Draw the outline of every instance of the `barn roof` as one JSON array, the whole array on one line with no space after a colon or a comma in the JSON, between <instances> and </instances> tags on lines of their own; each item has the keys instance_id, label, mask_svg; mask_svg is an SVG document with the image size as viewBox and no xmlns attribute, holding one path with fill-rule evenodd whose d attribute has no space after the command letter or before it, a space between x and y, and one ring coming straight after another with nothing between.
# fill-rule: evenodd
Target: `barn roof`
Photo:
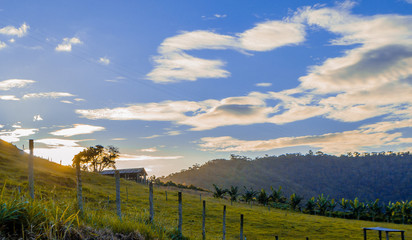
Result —
<instances>
[{"instance_id":1,"label":"barn roof","mask_svg":"<svg viewBox=\"0 0 412 240\"><path fill-rule=\"evenodd\" d=\"M118 169L119 173L122 174L126 174L139 173L144 175L148 175L147 174L144 168L132 168L128 169ZM113 175L115 174L115 170L105 170L100 173L100 174L105 175Z\"/></svg>"}]
</instances>

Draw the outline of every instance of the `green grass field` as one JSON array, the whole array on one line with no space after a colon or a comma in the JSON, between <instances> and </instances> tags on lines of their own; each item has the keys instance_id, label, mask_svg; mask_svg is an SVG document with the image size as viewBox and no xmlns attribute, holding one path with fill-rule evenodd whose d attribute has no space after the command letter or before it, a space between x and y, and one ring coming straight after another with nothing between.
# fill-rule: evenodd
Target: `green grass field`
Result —
<instances>
[{"instance_id":1,"label":"green grass field","mask_svg":"<svg viewBox=\"0 0 412 240\"><path fill-rule=\"evenodd\" d=\"M412 239L412 226L341 219L309 215L288 211L267 208L262 206L251 206L241 203L235 203L231 206L230 201L212 198L209 193L183 190L183 235L191 239L202 239L202 205L199 194L202 194L202 200L206 200L206 239L221 239L222 233L222 221L223 205L227 205L226 232L226 239L239 239L240 214L244 214L244 234L247 239L274 239L276 235L281 239L328 239L363 239L362 227L369 227L378 226L406 230L406 239ZM154 195L155 219L154 223L149 223L149 191L147 186L129 181L121 180L121 188L123 220L119 221L116 215L115 196L115 183L114 178L101 176L97 174L84 172L82 176L83 184L83 195L85 199L85 215L74 220L72 226L89 226L96 229L108 228L114 232L127 233L138 230L146 239L169 239L173 237L172 233L177 227L178 208L177 195L178 190L155 186ZM43 159L35 158L35 178L36 204L43 204L45 208L60 209L60 217L65 207L69 209L66 216L76 213L75 208L76 186L74 169L56 164ZM27 156L10 144L0 141L0 184L5 186L3 193L2 202L17 196L17 186L21 186L22 193L27 195ZM370 239L378 239L377 233L370 233ZM399 235L391 234L391 239L400 239ZM169 194L166 202L165 190Z\"/></svg>"}]
</instances>

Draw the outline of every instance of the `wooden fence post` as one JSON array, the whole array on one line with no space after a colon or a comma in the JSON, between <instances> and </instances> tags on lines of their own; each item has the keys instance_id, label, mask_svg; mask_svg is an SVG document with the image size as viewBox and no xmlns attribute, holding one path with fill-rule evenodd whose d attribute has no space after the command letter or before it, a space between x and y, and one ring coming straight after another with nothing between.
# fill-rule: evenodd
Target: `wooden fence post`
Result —
<instances>
[{"instance_id":1,"label":"wooden fence post","mask_svg":"<svg viewBox=\"0 0 412 240\"><path fill-rule=\"evenodd\" d=\"M153 198L153 183L154 182L150 181L149 186L149 196L150 212L150 222L153 222L154 217L154 213Z\"/></svg>"},{"instance_id":2,"label":"wooden fence post","mask_svg":"<svg viewBox=\"0 0 412 240\"><path fill-rule=\"evenodd\" d=\"M200 193L200 201L202 201L202 197Z\"/></svg>"},{"instance_id":3,"label":"wooden fence post","mask_svg":"<svg viewBox=\"0 0 412 240\"><path fill-rule=\"evenodd\" d=\"M203 200L203 206L202 221L202 239L205 240L206 238L205 226L206 222L206 202L207 201Z\"/></svg>"},{"instance_id":4,"label":"wooden fence post","mask_svg":"<svg viewBox=\"0 0 412 240\"><path fill-rule=\"evenodd\" d=\"M76 160L76 170L77 188L77 196L78 208L80 212L81 215L83 215L83 205L82 188L81 174L80 165L80 160Z\"/></svg>"},{"instance_id":5,"label":"wooden fence post","mask_svg":"<svg viewBox=\"0 0 412 240\"><path fill-rule=\"evenodd\" d=\"M244 220L244 216L242 213L240 216L240 240L244 240L243 237L243 230Z\"/></svg>"},{"instance_id":6,"label":"wooden fence post","mask_svg":"<svg viewBox=\"0 0 412 240\"><path fill-rule=\"evenodd\" d=\"M122 219L121 212L121 205L120 188L120 175L118 170L115 170L115 174L116 192L116 200L117 214L120 220Z\"/></svg>"},{"instance_id":7,"label":"wooden fence post","mask_svg":"<svg viewBox=\"0 0 412 240\"><path fill-rule=\"evenodd\" d=\"M182 234L182 192L178 192L178 204L179 202L178 209L178 213L179 217L178 222L178 231L181 236Z\"/></svg>"},{"instance_id":8,"label":"wooden fence post","mask_svg":"<svg viewBox=\"0 0 412 240\"><path fill-rule=\"evenodd\" d=\"M167 191L165 191L165 196L167 202Z\"/></svg>"},{"instance_id":9,"label":"wooden fence post","mask_svg":"<svg viewBox=\"0 0 412 240\"><path fill-rule=\"evenodd\" d=\"M279 239L278 236L275 236L275 240L278 240Z\"/></svg>"},{"instance_id":10,"label":"wooden fence post","mask_svg":"<svg viewBox=\"0 0 412 240\"><path fill-rule=\"evenodd\" d=\"M34 172L33 168L34 156L33 151L34 147L34 143L33 139L29 139L29 143L30 155L28 161L28 168L29 174L28 172L29 190L29 194L32 199L34 199Z\"/></svg>"},{"instance_id":11,"label":"wooden fence post","mask_svg":"<svg viewBox=\"0 0 412 240\"><path fill-rule=\"evenodd\" d=\"M225 240L226 238L225 239L226 235L226 205L224 205L223 208L223 228L222 233L223 231L223 235L222 239Z\"/></svg>"}]
</instances>

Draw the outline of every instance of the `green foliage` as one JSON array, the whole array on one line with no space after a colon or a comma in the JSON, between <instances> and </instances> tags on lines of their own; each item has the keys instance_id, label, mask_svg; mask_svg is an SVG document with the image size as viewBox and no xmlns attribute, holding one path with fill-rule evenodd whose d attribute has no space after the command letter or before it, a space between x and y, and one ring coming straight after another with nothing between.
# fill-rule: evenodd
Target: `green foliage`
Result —
<instances>
[{"instance_id":1,"label":"green foliage","mask_svg":"<svg viewBox=\"0 0 412 240\"><path fill-rule=\"evenodd\" d=\"M219 187L215 184L213 184L213 185L215 189L214 193L213 191L213 196L216 198L224 198L224 197L227 192L227 190Z\"/></svg>"},{"instance_id":2,"label":"green foliage","mask_svg":"<svg viewBox=\"0 0 412 240\"><path fill-rule=\"evenodd\" d=\"M250 203L255 197L258 193L257 191L253 190L253 188L247 189L244 185L244 192L241 196L243 200L247 203Z\"/></svg>"},{"instance_id":3,"label":"green foliage","mask_svg":"<svg viewBox=\"0 0 412 240\"><path fill-rule=\"evenodd\" d=\"M231 186L230 189L228 189L225 191L229 194L231 202L235 201L236 202L238 197L240 194L238 190L239 190L238 186L234 187L235 186Z\"/></svg>"},{"instance_id":4,"label":"green foliage","mask_svg":"<svg viewBox=\"0 0 412 240\"><path fill-rule=\"evenodd\" d=\"M86 171L99 172L103 171L106 168L115 168L115 159L119 157L119 149L113 146L104 147L100 145L91 146L74 156L73 161L73 167L78 161L81 165L82 169Z\"/></svg>"},{"instance_id":5,"label":"green foliage","mask_svg":"<svg viewBox=\"0 0 412 240\"><path fill-rule=\"evenodd\" d=\"M268 203L270 199L270 195L268 195L264 189L260 189L262 190L257 194L256 200L257 198L258 203L262 204L266 206Z\"/></svg>"},{"instance_id":6,"label":"green foliage","mask_svg":"<svg viewBox=\"0 0 412 240\"><path fill-rule=\"evenodd\" d=\"M297 193L293 193L290 197L290 201L289 203L292 210L296 210L296 209L299 205L300 203L303 199L304 198L295 194Z\"/></svg>"}]
</instances>

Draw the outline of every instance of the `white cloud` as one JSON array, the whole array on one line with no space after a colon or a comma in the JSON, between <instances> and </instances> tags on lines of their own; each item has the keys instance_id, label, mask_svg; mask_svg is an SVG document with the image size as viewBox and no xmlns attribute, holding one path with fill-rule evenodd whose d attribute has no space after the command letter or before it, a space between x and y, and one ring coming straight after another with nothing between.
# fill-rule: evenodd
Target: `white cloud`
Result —
<instances>
[{"instance_id":1,"label":"white cloud","mask_svg":"<svg viewBox=\"0 0 412 240\"><path fill-rule=\"evenodd\" d=\"M113 138L110 140L117 141L123 141L128 139L125 138Z\"/></svg>"},{"instance_id":2,"label":"white cloud","mask_svg":"<svg viewBox=\"0 0 412 240\"><path fill-rule=\"evenodd\" d=\"M258 83L254 85L257 85L255 86L262 87L268 87L272 86L272 83Z\"/></svg>"},{"instance_id":3,"label":"white cloud","mask_svg":"<svg viewBox=\"0 0 412 240\"><path fill-rule=\"evenodd\" d=\"M158 50L160 56L154 57L155 67L151 72L147 74L147 78L157 83L166 83L184 81L195 81L199 78L227 78L231 74L223 68L225 64L222 60L214 60L198 58L189 55L184 51L193 50L210 49L215 50L234 49L240 51L268 51L283 46L293 44L298 44L304 40L304 28L302 24L282 21L268 21L258 24L253 28L233 36L219 34L209 31L200 31L184 32L178 35L165 39Z\"/></svg>"},{"instance_id":4,"label":"white cloud","mask_svg":"<svg viewBox=\"0 0 412 240\"><path fill-rule=\"evenodd\" d=\"M157 83L166 83L182 81L184 80L189 81L195 81L199 78L227 78L230 74L228 71L221 69L225 64L222 60L210 60L199 58L194 57L184 53L174 53L153 58L156 65L155 69L147 75L149 79Z\"/></svg>"},{"instance_id":5,"label":"white cloud","mask_svg":"<svg viewBox=\"0 0 412 240\"><path fill-rule=\"evenodd\" d=\"M67 100L64 100L60 101L60 102L68 104L73 104L73 102Z\"/></svg>"},{"instance_id":6,"label":"white cloud","mask_svg":"<svg viewBox=\"0 0 412 240\"><path fill-rule=\"evenodd\" d=\"M258 24L253 28L244 32L244 33L239 34L241 47L244 49L254 51L269 51L279 47L288 45L302 43L305 39L305 34L304 25L299 23L288 22L278 21L268 21L263 23Z\"/></svg>"},{"instance_id":7,"label":"white cloud","mask_svg":"<svg viewBox=\"0 0 412 240\"><path fill-rule=\"evenodd\" d=\"M75 98L74 100L78 102L83 101L85 101L85 99L79 98Z\"/></svg>"},{"instance_id":8,"label":"white cloud","mask_svg":"<svg viewBox=\"0 0 412 240\"><path fill-rule=\"evenodd\" d=\"M76 124L72 125L75 127L71 128L63 129L49 133L56 136L63 136L67 137L84 134L90 134L94 132L99 131L105 130L105 128L100 126L96 126L83 124Z\"/></svg>"},{"instance_id":9,"label":"white cloud","mask_svg":"<svg viewBox=\"0 0 412 240\"><path fill-rule=\"evenodd\" d=\"M13 39L12 37L9 41L10 43L14 43L15 41L14 37Z\"/></svg>"},{"instance_id":10,"label":"white cloud","mask_svg":"<svg viewBox=\"0 0 412 240\"><path fill-rule=\"evenodd\" d=\"M109 59L106 57L100 57L98 62L104 65L109 65L110 63L110 59Z\"/></svg>"},{"instance_id":11,"label":"white cloud","mask_svg":"<svg viewBox=\"0 0 412 240\"><path fill-rule=\"evenodd\" d=\"M71 97L75 95L69 93L63 92L46 92L44 93L35 93L25 94L23 97L23 99L38 98L56 98L67 97Z\"/></svg>"},{"instance_id":12,"label":"white cloud","mask_svg":"<svg viewBox=\"0 0 412 240\"><path fill-rule=\"evenodd\" d=\"M33 121L42 121L43 119L40 115L36 115L33 117Z\"/></svg>"},{"instance_id":13,"label":"white cloud","mask_svg":"<svg viewBox=\"0 0 412 240\"><path fill-rule=\"evenodd\" d=\"M13 26L7 26L0 29L0 34L12 36L22 37L27 34L27 32L30 27L30 26L25 23L24 23L19 27L21 28L17 28Z\"/></svg>"},{"instance_id":14,"label":"white cloud","mask_svg":"<svg viewBox=\"0 0 412 240\"><path fill-rule=\"evenodd\" d=\"M11 101L19 101L20 99L13 95L0 95L0 100Z\"/></svg>"},{"instance_id":15,"label":"white cloud","mask_svg":"<svg viewBox=\"0 0 412 240\"><path fill-rule=\"evenodd\" d=\"M4 126L5 125L1 125L0 123L0 128L3 128Z\"/></svg>"},{"instance_id":16,"label":"white cloud","mask_svg":"<svg viewBox=\"0 0 412 240\"><path fill-rule=\"evenodd\" d=\"M309 146L315 148L320 148L321 151L331 154L341 154L350 151L363 151L369 148L381 146L399 144L403 143L400 133L368 132L364 130L352 130L354 131L349 131L334 133L330 133L322 135L316 135L296 137L288 137L266 140L258 140L252 141L236 139L228 136L220 137L210 137L202 138L199 144L203 151L241 152L265 151L282 148L301 146Z\"/></svg>"},{"instance_id":17,"label":"white cloud","mask_svg":"<svg viewBox=\"0 0 412 240\"><path fill-rule=\"evenodd\" d=\"M64 38L62 43L58 45L55 49L56 51L60 51L71 52L72 50L72 45L75 45L82 44L81 40L78 38L75 37L71 38Z\"/></svg>"},{"instance_id":18,"label":"white cloud","mask_svg":"<svg viewBox=\"0 0 412 240\"><path fill-rule=\"evenodd\" d=\"M0 139L1 139L8 142L16 142L20 141L20 138L23 137L29 136L34 134L39 130L37 129L32 129L16 128L15 130L11 131L0 131Z\"/></svg>"},{"instance_id":19,"label":"white cloud","mask_svg":"<svg viewBox=\"0 0 412 240\"><path fill-rule=\"evenodd\" d=\"M14 88L21 88L27 86L27 85L35 82L34 80L18 79L7 79L9 80L0 81L0 90L6 91L11 89Z\"/></svg>"},{"instance_id":20,"label":"white cloud","mask_svg":"<svg viewBox=\"0 0 412 240\"><path fill-rule=\"evenodd\" d=\"M159 151L155 148L157 147L151 147L153 148L140 149L141 152L156 152Z\"/></svg>"},{"instance_id":21,"label":"white cloud","mask_svg":"<svg viewBox=\"0 0 412 240\"><path fill-rule=\"evenodd\" d=\"M8 46L7 45L5 42L0 41L0 50Z\"/></svg>"}]
</instances>

